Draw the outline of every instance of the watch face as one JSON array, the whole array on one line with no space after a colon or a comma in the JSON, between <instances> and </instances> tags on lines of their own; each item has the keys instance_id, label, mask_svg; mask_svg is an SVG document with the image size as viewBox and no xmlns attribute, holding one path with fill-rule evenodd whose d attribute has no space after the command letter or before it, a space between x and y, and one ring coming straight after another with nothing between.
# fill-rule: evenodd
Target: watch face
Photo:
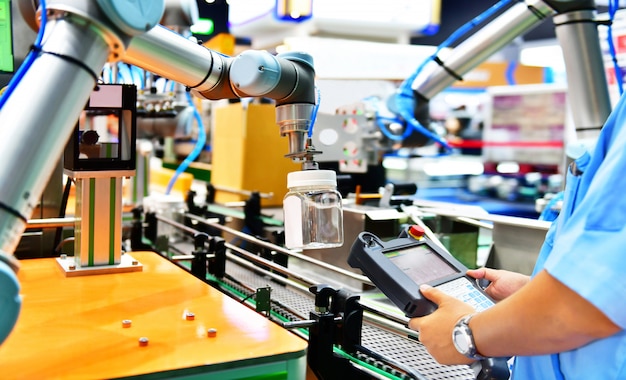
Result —
<instances>
[{"instance_id":1,"label":"watch face","mask_svg":"<svg viewBox=\"0 0 626 380\"><path fill-rule=\"evenodd\" d=\"M470 346L468 339L468 337L464 332L459 329L455 329L453 335L453 341L455 346L459 352L465 355L469 352Z\"/></svg>"}]
</instances>

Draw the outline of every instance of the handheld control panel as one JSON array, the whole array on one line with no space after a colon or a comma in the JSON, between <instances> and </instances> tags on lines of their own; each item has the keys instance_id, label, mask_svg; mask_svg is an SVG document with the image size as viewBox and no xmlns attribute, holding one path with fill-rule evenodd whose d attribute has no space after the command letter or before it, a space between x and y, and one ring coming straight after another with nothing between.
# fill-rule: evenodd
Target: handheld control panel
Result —
<instances>
[{"instance_id":1,"label":"handheld control panel","mask_svg":"<svg viewBox=\"0 0 626 380\"><path fill-rule=\"evenodd\" d=\"M435 312L437 306L421 294L419 288L420 284L427 284L437 288L450 295L473 306L478 311L484 310L495 304L473 278L466 275L468 268L446 251L435 244L430 240L419 235L412 234L410 229L401 234L398 238L385 242L372 233L362 231L353 244L348 259L348 264L354 268L359 268L408 318L419 317ZM485 358L470 365L478 380L500 380L509 379L508 358Z\"/></svg>"},{"instance_id":2,"label":"handheld control panel","mask_svg":"<svg viewBox=\"0 0 626 380\"><path fill-rule=\"evenodd\" d=\"M348 259L348 263L351 267L361 269L364 274L409 318L423 316L431 313L436 309L436 305L421 295L418 287L422 284L427 284L437 288L454 297L470 304L479 312L486 309L495 304L476 282L476 280L466 275L468 268L447 252L426 238L401 237L385 242L372 233L362 232L353 243Z\"/></svg>"}]
</instances>

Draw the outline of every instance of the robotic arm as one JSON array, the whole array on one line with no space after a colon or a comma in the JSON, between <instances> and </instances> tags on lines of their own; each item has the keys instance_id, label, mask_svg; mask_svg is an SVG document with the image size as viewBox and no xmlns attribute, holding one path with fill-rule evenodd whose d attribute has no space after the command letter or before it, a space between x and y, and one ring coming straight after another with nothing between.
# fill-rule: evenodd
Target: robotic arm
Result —
<instances>
[{"instance_id":1,"label":"robotic arm","mask_svg":"<svg viewBox=\"0 0 626 380\"><path fill-rule=\"evenodd\" d=\"M55 163L51 158L59 157L77 119L97 81L98 74L107 60L121 60L186 85L194 94L209 99L223 99L260 96L272 98L277 101L277 120L282 135L288 135L290 156L296 161L306 157L306 138L315 105L314 72L311 56L301 53L290 53L278 56L259 51L246 52L235 58L227 57L200 46L157 24L163 11L163 2L150 0L130 2L109 0L78 1L74 0L51 0L47 6L46 33L37 57L0 112L1 142L0 186L4 189L0 198L0 211L7 215L0 218L0 248L5 252L12 252L17 244L27 218L35 205Z\"/></svg>"},{"instance_id":2,"label":"robotic arm","mask_svg":"<svg viewBox=\"0 0 626 380\"><path fill-rule=\"evenodd\" d=\"M404 82L396 95L396 103L404 119L416 124L428 125L428 103L430 99L463 77L467 73L517 37L527 32L547 18L552 17L557 37L563 52L568 80L568 97L578 138L595 140L611 109L597 27L595 2L591 0L525 0L515 4L456 47L445 56L436 56L411 77Z\"/></svg>"},{"instance_id":3,"label":"robotic arm","mask_svg":"<svg viewBox=\"0 0 626 380\"><path fill-rule=\"evenodd\" d=\"M13 271L15 262L11 257L26 227L27 220L37 203L86 103L98 80L98 75L107 61L124 61L186 85L194 94L210 99L221 99L262 96L277 100L277 121L282 135L288 136L290 157L296 161L311 159L311 153L307 151L306 142L315 104L314 71L311 57L305 54L293 53L275 57L266 52L251 51L234 58L227 57L200 46L158 25L164 11L164 1L150 0L121 1L117 0L53 0L43 1L21 0L20 8L35 11L45 32L39 46L34 46L34 58L0 109L0 272L0 344L11 331L19 312L19 286Z\"/></svg>"},{"instance_id":4,"label":"robotic arm","mask_svg":"<svg viewBox=\"0 0 626 380\"><path fill-rule=\"evenodd\" d=\"M164 27L158 26L134 38L121 59L125 62L185 85L197 96L212 100L262 96L276 100L276 119L282 136L287 136L289 143L289 156L296 160L303 160L306 156L306 139L315 106L314 71L311 57L303 53L286 53L275 56L263 51L250 50L232 58L201 47Z\"/></svg>"}]
</instances>

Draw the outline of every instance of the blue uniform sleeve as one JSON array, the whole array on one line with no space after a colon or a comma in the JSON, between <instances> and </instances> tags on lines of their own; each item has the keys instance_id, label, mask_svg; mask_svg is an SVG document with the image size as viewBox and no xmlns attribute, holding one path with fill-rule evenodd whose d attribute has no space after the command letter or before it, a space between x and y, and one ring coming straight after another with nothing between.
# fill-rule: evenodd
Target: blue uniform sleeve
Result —
<instances>
[{"instance_id":1,"label":"blue uniform sleeve","mask_svg":"<svg viewBox=\"0 0 626 380\"><path fill-rule=\"evenodd\" d=\"M622 127L626 122L626 103L622 100L606 124L599 139L591 161L580 181L571 210L567 210L567 215L561 215L564 219L560 224L552 249L545 263L545 269L553 276L593 304L617 325L626 328L626 308L624 304L626 293L626 156L626 127Z\"/></svg>"}]
</instances>

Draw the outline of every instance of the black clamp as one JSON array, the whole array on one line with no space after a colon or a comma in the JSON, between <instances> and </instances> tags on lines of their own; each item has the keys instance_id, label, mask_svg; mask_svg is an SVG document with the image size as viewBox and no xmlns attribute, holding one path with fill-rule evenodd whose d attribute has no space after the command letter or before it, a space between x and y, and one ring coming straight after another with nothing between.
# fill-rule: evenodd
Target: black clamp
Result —
<instances>
[{"instance_id":1,"label":"black clamp","mask_svg":"<svg viewBox=\"0 0 626 380\"><path fill-rule=\"evenodd\" d=\"M309 347L307 353L307 363L318 379L370 379L368 375L352 365L348 359L334 352L334 346L338 345L346 352L354 352L360 343L363 311L358 304L359 297L343 290L337 290L325 284L310 286L309 291L315 295L315 311L310 313L309 339Z\"/></svg>"},{"instance_id":2,"label":"black clamp","mask_svg":"<svg viewBox=\"0 0 626 380\"><path fill-rule=\"evenodd\" d=\"M152 250L152 247L148 244L144 243L144 232L148 227L148 223L143 220L143 211L144 211L142 206L139 206L132 209L132 221L130 234L130 238L131 250L136 251L145 251ZM153 230L156 231L156 226Z\"/></svg>"},{"instance_id":3,"label":"black clamp","mask_svg":"<svg viewBox=\"0 0 626 380\"><path fill-rule=\"evenodd\" d=\"M209 254L209 245L207 244L209 240L209 236L204 233L197 233L193 236L194 242L194 249L192 253L193 256L191 264L191 273L196 277L202 280L202 281L206 281L207 271L207 257Z\"/></svg>"},{"instance_id":4,"label":"black clamp","mask_svg":"<svg viewBox=\"0 0 626 380\"><path fill-rule=\"evenodd\" d=\"M225 239L218 236L213 236L210 242L209 249L210 253L207 260L208 270L209 273L217 278L223 278L226 273L226 252Z\"/></svg>"},{"instance_id":5,"label":"black clamp","mask_svg":"<svg viewBox=\"0 0 626 380\"><path fill-rule=\"evenodd\" d=\"M216 236L211 237L205 233L198 233L194 235L194 246L193 257L191 265L191 273L196 277L204 281L207 281L207 273L212 275L217 278L221 278L225 276L226 257L226 248L224 239Z\"/></svg>"}]
</instances>

